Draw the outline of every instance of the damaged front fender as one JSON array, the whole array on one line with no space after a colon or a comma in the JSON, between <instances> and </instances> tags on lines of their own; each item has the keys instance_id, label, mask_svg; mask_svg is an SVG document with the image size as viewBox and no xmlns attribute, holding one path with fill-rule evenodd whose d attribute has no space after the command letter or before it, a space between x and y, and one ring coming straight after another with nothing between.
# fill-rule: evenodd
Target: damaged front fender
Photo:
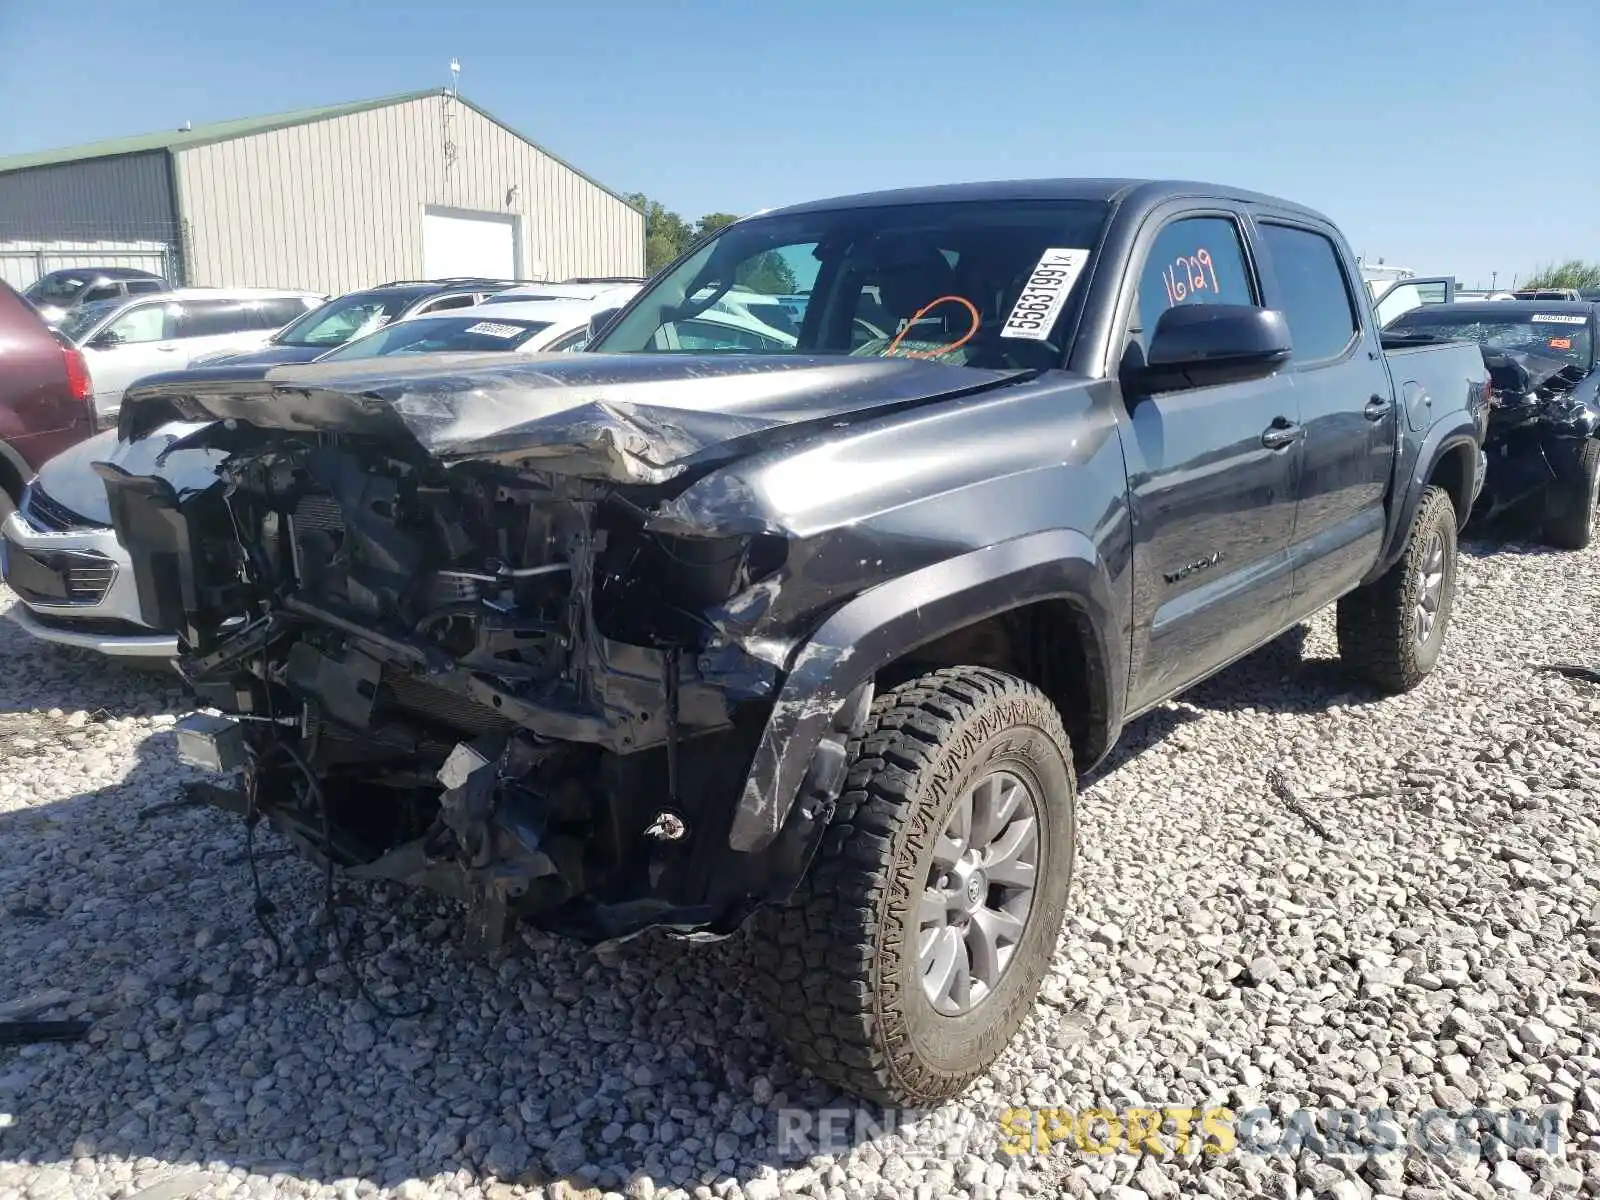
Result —
<instances>
[{"instance_id":1,"label":"damaged front fender","mask_svg":"<svg viewBox=\"0 0 1600 1200\"><path fill-rule=\"evenodd\" d=\"M875 587L842 606L798 649L754 754L728 836L728 845L738 852L755 853L773 841L799 799L803 811L832 804L844 783L847 742L865 723L876 673L914 649L975 622L1045 600L1066 600L1086 616L1082 627L1090 631L1090 707L1109 721L1124 710L1128 644L1109 635L1119 627L1108 575L1091 540L1076 530L1053 529L1031 534L945 560ZM1110 745L1117 733L1110 727L1096 737Z\"/></svg>"}]
</instances>

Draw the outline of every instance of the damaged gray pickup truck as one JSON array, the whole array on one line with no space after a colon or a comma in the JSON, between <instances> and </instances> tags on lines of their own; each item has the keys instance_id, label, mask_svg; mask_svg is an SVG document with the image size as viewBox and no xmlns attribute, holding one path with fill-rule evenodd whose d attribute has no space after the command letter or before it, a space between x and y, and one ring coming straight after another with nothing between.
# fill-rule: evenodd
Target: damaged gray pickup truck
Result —
<instances>
[{"instance_id":1,"label":"damaged gray pickup truck","mask_svg":"<svg viewBox=\"0 0 1600 1200\"><path fill-rule=\"evenodd\" d=\"M803 1064L861 1096L918 1104L957 1093L1003 1050L1032 1004L1064 923L1074 859L1076 774L1106 757L1126 722L1336 601L1340 654L1383 690L1412 688L1433 668L1451 613L1457 529L1479 492L1486 372L1474 346L1446 344L1383 354L1350 249L1330 222L1290 203L1199 184L1058 181L945 187L815 203L739 220L662 272L578 354L343 364L169 375L134 390L122 408L120 438L135 441L176 420L211 422L176 444L219 452L214 483L179 493L161 476L98 465L148 616L180 632L181 670L211 709L181 730L191 760L240 773L241 806L356 877L399 879L462 898L477 948L493 952L513 919L597 942L653 928L725 936L758 912L757 959L776 1027ZM754 352L737 329L696 320L733 286L806 297L796 344Z\"/></svg>"}]
</instances>

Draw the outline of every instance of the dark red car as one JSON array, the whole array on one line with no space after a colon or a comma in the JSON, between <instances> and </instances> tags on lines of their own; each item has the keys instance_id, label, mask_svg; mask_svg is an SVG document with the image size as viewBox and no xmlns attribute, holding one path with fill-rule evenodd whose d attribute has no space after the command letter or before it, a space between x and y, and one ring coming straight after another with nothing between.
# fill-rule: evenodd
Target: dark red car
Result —
<instances>
[{"instance_id":1,"label":"dark red car","mask_svg":"<svg viewBox=\"0 0 1600 1200\"><path fill-rule=\"evenodd\" d=\"M0 494L0 516L14 508L26 483L44 462L94 432L91 379L83 353L49 327L35 309L12 288L0 280Z\"/></svg>"}]
</instances>

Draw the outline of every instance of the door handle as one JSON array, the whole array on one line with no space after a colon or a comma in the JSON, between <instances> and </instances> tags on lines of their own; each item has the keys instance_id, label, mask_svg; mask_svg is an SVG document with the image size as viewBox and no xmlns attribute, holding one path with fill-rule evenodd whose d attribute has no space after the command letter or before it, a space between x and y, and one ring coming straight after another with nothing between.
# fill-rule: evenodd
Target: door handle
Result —
<instances>
[{"instance_id":1,"label":"door handle","mask_svg":"<svg viewBox=\"0 0 1600 1200\"><path fill-rule=\"evenodd\" d=\"M1392 410L1393 406L1392 401L1385 397L1373 395L1363 410L1365 418L1370 421L1377 421L1388 415Z\"/></svg>"},{"instance_id":2,"label":"door handle","mask_svg":"<svg viewBox=\"0 0 1600 1200\"><path fill-rule=\"evenodd\" d=\"M1279 417L1261 435L1261 444L1268 449L1277 450L1286 448L1300 440L1304 432L1302 427Z\"/></svg>"},{"instance_id":3,"label":"door handle","mask_svg":"<svg viewBox=\"0 0 1600 1200\"><path fill-rule=\"evenodd\" d=\"M158 351L167 352L174 352L179 348L173 344L159 344L155 347Z\"/></svg>"}]
</instances>

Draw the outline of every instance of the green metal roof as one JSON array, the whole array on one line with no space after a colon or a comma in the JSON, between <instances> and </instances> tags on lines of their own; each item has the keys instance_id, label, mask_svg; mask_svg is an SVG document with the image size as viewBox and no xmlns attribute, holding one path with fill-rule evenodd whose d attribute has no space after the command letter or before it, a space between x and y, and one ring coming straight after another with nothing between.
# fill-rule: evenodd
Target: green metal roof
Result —
<instances>
[{"instance_id":1,"label":"green metal roof","mask_svg":"<svg viewBox=\"0 0 1600 1200\"><path fill-rule=\"evenodd\" d=\"M163 150L180 150L407 102L436 94L438 90L425 90L369 100L298 110L279 114L200 124L188 130L177 129L112 139L76 146L0 157L0 172L72 162L81 160Z\"/></svg>"},{"instance_id":2,"label":"green metal roof","mask_svg":"<svg viewBox=\"0 0 1600 1200\"><path fill-rule=\"evenodd\" d=\"M364 100L269 115L201 124L186 130L179 129L117 138L76 146L0 157L0 174L16 170L154 151L177 151L400 104L444 93L444 88L433 88ZM481 107L457 93L456 100L504 128L587 181L627 204L627 199L576 168Z\"/></svg>"}]
</instances>

